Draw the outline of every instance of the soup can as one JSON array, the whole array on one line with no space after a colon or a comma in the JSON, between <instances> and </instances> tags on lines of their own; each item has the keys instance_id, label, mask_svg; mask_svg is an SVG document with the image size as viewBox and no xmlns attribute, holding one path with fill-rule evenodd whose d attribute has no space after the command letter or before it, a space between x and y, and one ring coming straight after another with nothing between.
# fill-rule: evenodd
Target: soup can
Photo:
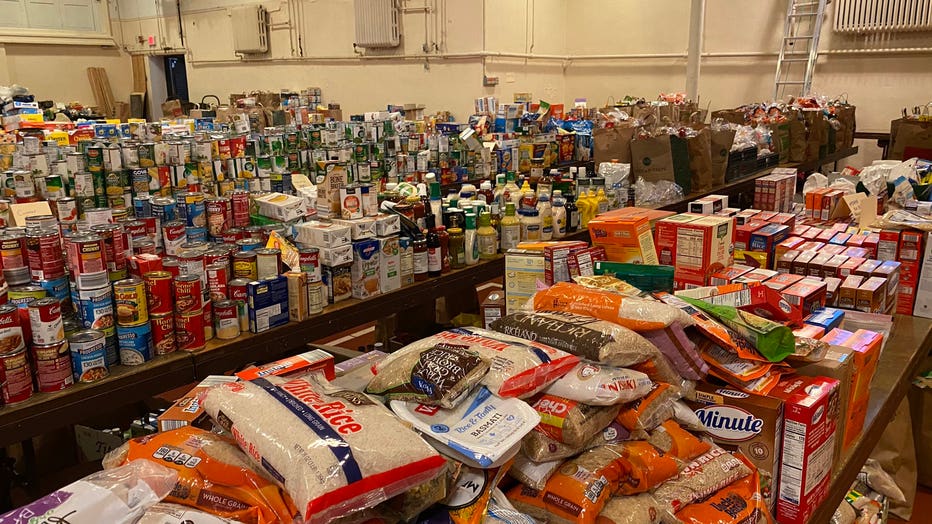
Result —
<instances>
[{"instance_id":1,"label":"soup can","mask_svg":"<svg viewBox=\"0 0 932 524\"><path fill-rule=\"evenodd\" d=\"M109 376L109 366L107 362L105 334L101 331L88 329L76 332L68 339L70 346L73 376L74 382L89 383L98 381Z\"/></svg>"},{"instance_id":2,"label":"soup can","mask_svg":"<svg viewBox=\"0 0 932 524\"><path fill-rule=\"evenodd\" d=\"M255 237L251 236L236 241L236 246L238 250L245 251L254 251L263 247L264 243L261 238L262 233L260 228L256 228L251 232L248 227L246 232L250 235L256 235Z\"/></svg>"},{"instance_id":3,"label":"soup can","mask_svg":"<svg viewBox=\"0 0 932 524\"><path fill-rule=\"evenodd\" d=\"M27 233L26 238L27 258L32 280L46 280L59 278L65 275L65 270L61 242L60 232L56 229L33 230Z\"/></svg>"},{"instance_id":4,"label":"soup can","mask_svg":"<svg viewBox=\"0 0 932 524\"><path fill-rule=\"evenodd\" d=\"M117 322L118 326L137 326L148 322L148 312L146 290L146 286L143 280L134 277L118 281L113 284L115 302L117 314Z\"/></svg>"},{"instance_id":5,"label":"soup can","mask_svg":"<svg viewBox=\"0 0 932 524\"><path fill-rule=\"evenodd\" d=\"M151 360L153 353L153 344L151 328L149 322L136 326L120 326L118 325L116 329L120 356L120 362L124 365L139 365Z\"/></svg>"},{"instance_id":6,"label":"soup can","mask_svg":"<svg viewBox=\"0 0 932 524\"><path fill-rule=\"evenodd\" d=\"M237 338L241 333L239 317L239 308L236 302L231 300L222 300L214 303L215 334L218 339L228 340Z\"/></svg>"},{"instance_id":7,"label":"soup can","mask_svg":"<svg viewBox=\"0 0 932 524\"><path fill-rule=\"evenodd\" d=\"M29 359L25 348L11 353L0 353L0 362L1 374L5 376L5 381L2 385L2 396L5 404L15 404L28 400L33 395L33 382Z\"/></svg>"},{"instance_id":8,"label":"soup can","mask_svg":"<svg viewBox=\"0 0 932 524\"><path fill-rule=\"evenodd\" d=\"M63 390L74 384L74 380L71 354L67 338L51 344L32 344L32 356L35 367L35 374L39 392L54 392Z\"/></svg>"},{"instance_id":9,"label":"soup can","mask_svg":"<svg viewBox=\"0 0 932 524\"><path fill-rule=\"evenodd\" d=\"M187 226L199 228L207 228L206 204L204 194L199 192L188 192L183 194L183 201Z\"/></svg>"},{"instance_id":10,"label":"soup can","mask_svg":"<svg viewBox=\"0 0 932 524\"><path fill-rule=\"evenodd\" d=\"M232 213L231 200L226 197L215 197L207 200L206 205L208 234L215 239L220 239L225 231L232 226Z\"/></svg>"},{"instance_id":11,"label":"soup can","mask_svg":"<svg viewBox=\"0 0 932 524\"><path fill-rule=\"evenodd\" d=\"M175 331L174 314L170 313L168 314L151 315L150 320L152 331L152 336L156 355L163 355L171 353L177 349Z\"/></svg>"},{"instance_id":12,"label":"soup can","mask_svg":"<svg viewBox=\"0 0 932 524\"><path fill-rule=\"evenodd\" d=\"M100 224L91 227L91 231L99 236L103 243L104 251L104 259L106 263L108 272L109 280L114 281L121 280L127 277L127 269L126 254L128 247L125 235L120 225L116 224Z\"/></svg>"},{"instance_id":13,"label":"soup can","mask_svg":"<svg viewBox=\"0 0 932 524\"><path fill-rule=\"evenodd\" d=\"M193 311L195 312L175 313L175 333L178 350L186 351L196 351L204 348L206 344L204 327L203 322L204 318L203 311Z\"/></svg>"},{"instance_id":14,"label":"soup can","mask_svg":"<svg viewBox=\"0 0 932 524\"><path fill-rule=\"evenodd\" d=\"M84 327L101 331L107 336L114 336L116 323L114 313L114 306L112 288L109 284L98 288L78 290L78 314L82 320Z\"/></svg>"},{"instance_id":15,"label":"soup can","mask_svg":"<svg viewBox=\"0 0 932 524\"><path fill-rule=\"evenodd\" d=\"M166 255L171 256L177 256L181 245L187 242L186 229L185 223L177 219L177 221L162 222L163 243Z\"/></svg>"},{"instance_id":16,"label":"soup can","mask_svg":"<svg viewBox=\"0 0 932 524\"><path fill-rule=\"evenodd\" d=\"M257 280L263 280L276 278L283 272L282 267L281 250L274 248L263 248L254 251L256 255L256 262Z\"/></svg>"},{"instance_id":17,"label":"soup can","mask_svg":"<svg viewBox=\"0 0 932 524\"><path fill-rule=\"evenodd\" d=\"M211 301L227 300L228 296L228 283L230 279L230 269L228 264L218 263L207 265L207 271L208 287L210 294Z\"/></svg>"},{"instance_id":18,"label":"soup can","mask_svg":"<svg viewBox=\"0 0 932 524\"><path fill-rule=\"evenodd\" d=\"M314 247L304 247L299 249L299 258L300 270L308 275L308 282L321 282L321 273L319 255L319 249Z\"/></svg>"},{"instance_id":19,"label":"soup can","mask_svg":"<svg viewBox=\"0 0 932 524\"><path fill-rule=\"evenodd\" d=\"M109 282L109 276L104 255L104 247L102 239L95 233L73 235L66 243L70 269L74 280L79 288L96 288L105 285Z\"/></svg>"},{"instance_id":20,"label":"soup can","mask_svg":"<svg viewBox=\"0 0 932 524\"><path fill-rule=\"evenodd\" d=\"M32 340L34 344L45 345L56 343L64 339L64 331L60 301L57 298L47 297L42 299L34 300L28 304L28 310L32 335Z\"/></svg>"},{"instance_id":21,"label":"soup can","mask_svg":"<svg viewBox=\"0 0 932 524\"><path fill-rule=\"evenodd\" d=\"M17 307L12 304L4 304L0 306L0 353L7 353L20 350L25 348L25 339L21 323L21 316Z\"/></svg>"},{"instance_id":22,"label":"soup can","mask_svg":"<svg viewBox=\"0 0 932 524\"><path fill-rule=\"evenodd\" d=\"M42 280L38 282L39 286L46 290L47 296L59 299L62 305L63 311L66 313L73 310L70 289L70 282L67 276L63 276L53 280Z\"/></svg>"},{"instance_id":23,"label":"soup can","mask_svg":"<svg viewBox=\"0 0 932 524\"><path fill-rule=\"evenodd\" d=\"M240 251L233 254L233 277L245 279L250 281L258 279L257 256L255 251Z\"/></svg>"}]
</instances>

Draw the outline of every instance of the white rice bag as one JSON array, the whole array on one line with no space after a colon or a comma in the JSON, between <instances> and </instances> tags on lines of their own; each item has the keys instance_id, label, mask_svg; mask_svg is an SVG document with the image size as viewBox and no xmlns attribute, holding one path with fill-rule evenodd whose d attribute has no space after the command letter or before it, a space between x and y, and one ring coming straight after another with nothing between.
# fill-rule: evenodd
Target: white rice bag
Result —
<instances>
[{"instance_id":1,"label":"white rice bag","mask_svg":"<svg viewBox=\"0 0 932 524\"><path fill-rule=\"evenodd\" d=\"M514 478L526 486L539 490L543 490L547 481L559 468L563 464L564 460L560 459L543 462L535 462L528 458L523 452L519 452L516 456L513 464L508 473Z\"/></svg>"},{"instance_id":2,"label":"white rice bag","mask_svg":"<svg viewBox=\"0 0 932 524\"><path fill-rule=\"evenodd\" d=\"M554 382L545 392L555 395L587 404L605 406L628 402L632 401L645 395L650 391L652 384L651 379L643 373L624 368L613 367L589 362L580 362L571 372Z\"/></svg>"},{"instance_id":3,"label":"white rice bag","mask_svg":"<svg viewBox=\"0 0 932 524\"><path fill-rule=\"evenodd\" d=\"M494 395L485 387L480 387L463 404L451 410L403 401L390 401L390 407L399 418L412 424L417 430L433 439L441 446L450 449L456 456L468 465L480 468L495 468L512 457L520 447L521 440L540 422L539 414L525 402L512 398L501 398Z\"/></svg>"},{"instance_id":4,"label":"white rice bag","mask_svg":"<svg viewBox=\"0 0 932 524\"><path fill-rule=\"evenodd\" d=\"M283 485L303 514L306 522L326 522L354 511L373 506L433 478L443 470L446 462L437 452L381 405L364 394L337 389L316 374L292 378L268 377L246 382L228 383L209 389L203 398L202 405L215 422L232 433L243 451L261 468Z\"/></svg>"}]
</instances>

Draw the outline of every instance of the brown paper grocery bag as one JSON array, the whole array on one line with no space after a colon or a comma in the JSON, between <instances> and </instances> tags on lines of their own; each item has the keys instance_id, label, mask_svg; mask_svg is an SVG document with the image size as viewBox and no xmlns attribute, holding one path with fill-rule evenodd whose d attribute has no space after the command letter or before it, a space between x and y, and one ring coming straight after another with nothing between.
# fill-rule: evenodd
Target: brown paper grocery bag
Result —
<instances>
[{"instance_id":1,"label":"brown paper grocery bag","mask_svg":"<svg viewBox=\"0 0 932 524\"><path fill-rule=\"evenodd\" d=\"M827 144L828 136L828 122L823 115L821 110L817 111L804 111L808 131L806 145L805 161L816 161L824 156L824 151L822 147Z\"/></svg>"},{"instance_id":2,"label":"brown paper grocery bag","mask_svg":"<svg viewBox=\"0 0 932 524\"><path fill-rule=\"evenodd\" d=\"M712 185L716 186L725 184L725 176L727 169L729 156L734 140L736 134L736 130L720 130L718 131L710 131L710 152L712 168Z\"/></svg>"},{"instance_id":3,"label":"brown paper grocery bag","mask_svg":"<svg viewBox=\"0 0 932 524\"><path fill-rule=\"evenodd\" d=\"M807 141L807 131L805 122L801 118L798 112L794 111L789 111L787 116L789 125L789 132L790 144L788 161L792 162L800 162L804 161L806 157Z\"/></svg>"},{"instance_id":4,"label":"brown paper grocery bag","mask_svg":"<svg viewBox=\"0 0 932 524\"><path fill-rule=\"evenodd\" d=\"M660 136L631 141L632 171L638 179L643 178L646 182L668 181L675 182L676 176L669 134Z\"/></svg>"},{"instance_id":5,"label":"brown paper grocery bag","mask_svg":"<svg viewBox=\"0 0 932 524\"><path fill-rule=\"evenodd\" d=\"M895 132L891 130L891 135L893 143L889 155L890 159L904 160L904 152L907 147L927 149L932 149L932 122L922 122L902 119L897 122Z\"/></svg>"},{"instance_id":6,"label":"brown paper grocery bag","mask_svg":"<svg viewBox=\"0 0 932 524\"><path fill-rule=\"evenodd\" d=\"M856 129L855 110L855 106L845 105L835 105L835 116L839 126L836 131L836 150L846 149L852 146L854 138L853 136Z\"/></svg>"},{"instance_id":7,"label":"brown paper grocery bag","mask_svg":"<svg viewBox=\"0 0 932 524\"><path fill-rule=\"evenodd\" d=\"M687 138L687 146L689 158L689 166L691 177L691 187L692 191L701 191L711 188L713 184L713 167L711 153L711 129L705 128L700 130L696 136ZM724 177L724 170L721 175Z\"/></svg>"},{"instance_id":8,"label":"brown paper grocery bag","mask_svg":"<svg viewBox=\"0 0 932 524\"><path fill-rule=\"evenodd\" d=\"M772 152L779 154L779 160L782 164L789 160L790 142L790 124L786 121L770 125L772 146Z\"/></svg>"},{"instance_id":9,"label":"brown paper grocery bag","mask_svg":"<svg viewBox=\"0 0 932 524\"><path fill-rule=\"evenodd\" d=\"M723 109L721 110L712 111L711 118L712 122L716 119L720 118L729 123L733 123L739 125L746 125L746 116L744 110L734 109Z\"/></svg>"},{"instance_id":10,"label":"brown paper grocery bag","mask_svg":"<svg viewBox=\"0 0 932 524\"><path fill-rule=\"evenodd\" d=\"M617 125L611 128L594 129L593 134L594 162L597 169L600 162L609 162L616 159L622 163L631 163L631 141L637 129L631 125L621 125Z\"/></svg>"}]
</instances>

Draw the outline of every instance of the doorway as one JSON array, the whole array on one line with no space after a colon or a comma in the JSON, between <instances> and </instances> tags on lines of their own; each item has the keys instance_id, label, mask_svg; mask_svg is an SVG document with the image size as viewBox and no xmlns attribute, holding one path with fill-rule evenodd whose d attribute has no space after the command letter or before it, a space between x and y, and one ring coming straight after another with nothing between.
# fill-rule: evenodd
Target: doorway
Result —
<instances>
[{"instance_id":1,"label":"doorway","mask_svg":"<svg viewBox=\"0 0 932 524\"><path fill-rule=\"evenodd\" d=\"M164 66L167 94L169 99L175 98L179 100L183 103L189 102L188 83L187 84L185 57L184 55L166 55L164 58Z\"/></svg>"}]
</instances>

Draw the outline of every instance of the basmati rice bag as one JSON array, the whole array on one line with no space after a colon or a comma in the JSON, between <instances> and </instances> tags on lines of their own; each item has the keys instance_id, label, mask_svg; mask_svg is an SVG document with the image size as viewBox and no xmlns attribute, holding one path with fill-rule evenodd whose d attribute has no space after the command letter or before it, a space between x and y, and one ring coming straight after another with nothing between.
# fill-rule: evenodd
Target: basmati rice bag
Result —
<instances>
[{"instance_id":1,"label":"basmati rice bag","mask_svg":"<svg viewBox=\"0 0 932 524\"><path fill-rule=\"evenodd\" d=\"M525 453L520 452L516 455L514 463L509 473L513 478L525 485L537 489L543 489L547 481L557 470L562 464L564 460L552 460L544 462L535 462L529 459Z\"/></svg>"},{"instance_id":2,"label":"basmati rice bag","mask_svg":"<svg viewBox=\"0 0 932 524\"><path fill-rule=\"evenodd\" d=\"M547 393L591 405L605 406L628 402L641 397L649 392L653 383L648 376L640 372L622 368L613 367L586 362L580 362L571 372L554 382L546 391Z\"/></svg>"},{"instance_id":3,"label":"basmati rice bag","mask_svg":"<svg viewBox=\"0 0 932 524\"><path fill-rule=\"evenodd\" d=\"M627 405L620 412L616 420L630 431L637 430L651 430L673 416L673 402L679 398L669 384L661 383L656 383L647 395Z\"/></svg>"},{"instance_id":4,"label":"basmati rice bag","mask_svg":"<svg viewBox=\"0 0 932 524\"><path fill-rule=\"evenodd\" d=\"M615 366L626 367L646 360L655 353L656 348L638 333L612 322L565 311L539 311L537 312L516 312L493 322L491 326L495 331L543 343L589 360Z\"/></svg>"},{"instance_id":5,"label":"basmati rice bag","mask_svg":"<svg viewBox=\"0 0 932 524\"><path fill-rule=\"evenodd\" d=\"M580 285L566 282L559 282L545 290L538 291L532 298L533 311L563 311L587 315L621 325L635 331L647 331L665 328L675 321L679 321L684 325L692 325L693 321L690 317L678 309L658 301L625 296L599 290L590 289Z\"/></svg>"},{"instance_id":6,"label":"basmati rice bag","mask_svg":"<svg viewBox=\"0 0 932 524\"><path fill-rule=\"evenodd\" d=\"M581 446L596 435L599 431L609 425L618 414L621 406L593 406L553 395L545 394L536 399L530 406L540 415L540 423L534 429L558 441L571 446Z\"/></svg>"},{"instance_id":7,"label":"basmati rice bag","mask_svg":"<svg viewBox=\"0 0 932 524\"><path fill-rule=\"evenodd\" d=\"M411 344L392 354L377 365L377 373L366 388L366 393L382 396L390 400L410 401L448 408L455 407L480 381L489 370L489 361L467 346L451 344L427 339Z\"/></svg>"},{"instance_id":8,"label":"basmati rice bag","mask_svg":"<svg viewBox=\"0 0 932 524\"><path fill-rule=\"evenodd\" d=\"M405 358L397 355L412 351L419 351L435 345L441 345L461 347L476 353L491 365L488 372L480 381L500 397L513 397L526 398L538 392L573 368L579 360L576 356L542 343L472 327L463 327L444 331L411 344L392 354L376 367L380 376L397 358ZM406 399L392 397L396 400Z\"/></svg>"},{"instance_id":9,"label":"basmati rice bag","mask_svg":"<svg viewBox=\"0 0 932 524\"><path fill-rule=\"evenodd\" d=\"M598 524L660 524L662 510L652 496L646 493L632 496L613 497L608 502L599 516Z\"/></svg>"},{"instance_id":10,"label":"basmati rice bag","mask_svg":"<svg viewBox=\"0 0 932 524\"><path fill-rule=\"evenodd\" d=\"M569 446L553 439L538 431L533 431L524 438L522 445L522 452L535 462L542 462L569 458L589 449L608 444L616 444L629 440L642 440L648 437L647 433L642 431L630 432L618 423L613 421L590 440L581 446Z\"/></svg>"},{"instance_id":11,"label":"basmati rice bag","mask_svg":"<svg viewBox=\"0 0 932 524\"><path fill-rule=\"evenodd\" d=\"M245 382L228 383L208 390L201 403L214 421L235 436L238 444L255 463L284 486L297 505L306 522L326 522L359 509L373 506L437 476L445 465L444 459L415 433L383 407L364 394L336 389L316 374L289 379L271 377Z\"/></svg>"},{"instance_id":12,"label":"basmati rice bag","mask_svg":"<svg viewBox=\"0 0 932 524\"><path fill-rule=\"evenodd\" d=\"M511 467L511 460L499 468L488 469L477 469L464 465L456 485L447 498L425 513L419 516L417 520L418 524L481 524L486 513L494 489Z\"/></svg>"},{"instance_id":13,"label":"basmati rice bag","mask_svg":"<svg viewBox=\"0 0 932 524\"><path fill-rule=\"evenodd\" d=\"M135 524L244 524L239 521L228 519L180 505L165 503L159 503L149 508L139 521Z\"/></svg>"},{"instance_id":14,"label":"basmati rice bag","mask_svg":"<svg viewBox=\"0 0 932 524\"><path fill-rule=\"evenodd\" d=\"M113 468L137 459L152 460L178 471L178 484L164 501L189 506L250 524L266 524L291 521L298 512L291 500L272 480L254 470L247 458L234 442L213 433L191 426L185 426L178 429L132 439L108 454L103 461L104 468Z\"/></svg>"},{"instance_id":15,"label":"basmati rice bag","mask_svg":"<svg viewBox=\"0 0 932 524\"><path fill-rule=\"evenodd\" d=\"M648 441L663 452L671 454L681 460L689 461L706 452L711 448L710 444L701 440L691 433L685 430L673 420L667 420L651 432Z\"/></svg>"},{"instance_id":16,"label":"basmati rice bag","mask_svg":"<svg viewBox=\"0 0 932 524\"><path fill-rule=\"evenodd\" d=\"M751 474L751 469L739 458L716 446L692 461L676 476L666 481L654 490L653 495L662 508L672 515L693 502L708 497L720 489L734 482Z\"/></svg>"},{"instance_id":17,"label":"basmati rice bag","mask_svg":"<svg viewBox=\"0 0 932 524\"><path fill-rule=\"evenodd\" d=\"M760 478L757 469L744 457L739 454L735 456L740 460L753 472L749 475L738 480L719 490L710 497L701 501L686 506L675 515L676 520L685 524L772 524L774 520L760 491Z\"/></svg>"},{"instance_id":18,"label":"basmati rice bag","mask_svg":"<svg viewBox=\"0 0 932 524\"><path fill-rule=\"evenodd\" d=\"M451 410L399 401L390 401L390 407L399 418L413 425L416 430L429 437L434 446L460 461L478 468L497 467L517 453L522 439L541 422L538 413L523 401L512 398L501 398L492 394L486 387L482 386L469 396L466 402Z\"/></svg>"}]
</instances>

